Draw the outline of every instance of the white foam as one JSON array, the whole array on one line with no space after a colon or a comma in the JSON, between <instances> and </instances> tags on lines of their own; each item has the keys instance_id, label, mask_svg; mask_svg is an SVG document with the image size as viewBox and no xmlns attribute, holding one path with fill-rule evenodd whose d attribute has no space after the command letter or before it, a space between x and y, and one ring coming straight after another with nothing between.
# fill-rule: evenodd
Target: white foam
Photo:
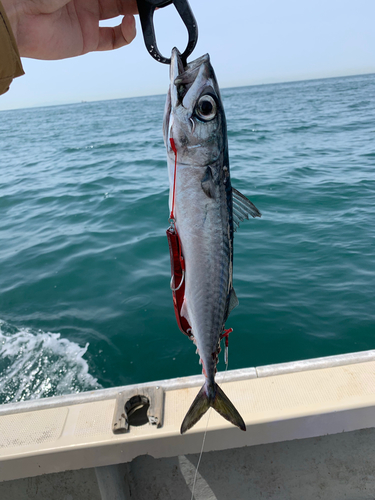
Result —
<instances>
[{"instance_id":1,"label":"white foam","mask_svg":"<svg viewBox=\"0 0 375 500\"><path fill-rule=\"evenodd\" d=\"M4 403L79 392L101 388L97 380L89 372L89 367L87 362L83 357L87 351L89 344L82 348L74 342L61 338L61 334L33 330L26 328L18 329L0 320L0 401Z\"/></svg>"}]
</instances>

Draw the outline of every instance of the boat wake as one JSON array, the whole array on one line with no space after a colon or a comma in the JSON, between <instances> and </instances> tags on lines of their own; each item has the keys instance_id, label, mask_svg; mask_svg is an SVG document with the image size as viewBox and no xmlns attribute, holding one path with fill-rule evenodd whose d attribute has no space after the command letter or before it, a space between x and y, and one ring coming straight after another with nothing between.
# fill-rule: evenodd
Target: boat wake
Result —
<instances>
[{"instance_id":1,"label":"boat wake","mask_svg":"<svg viewBox=\"0 0 375 500\"><path fill-rule=\"evenodd\" d=\"M59 333L53 333L25 328L20 329L0 320L0 403L7 403L92 390L102 387L89 372L89 367L87 362L83 357L87 351L89 344L81 347L74 342L61 338Z\"/></svg>"}]
</instances>

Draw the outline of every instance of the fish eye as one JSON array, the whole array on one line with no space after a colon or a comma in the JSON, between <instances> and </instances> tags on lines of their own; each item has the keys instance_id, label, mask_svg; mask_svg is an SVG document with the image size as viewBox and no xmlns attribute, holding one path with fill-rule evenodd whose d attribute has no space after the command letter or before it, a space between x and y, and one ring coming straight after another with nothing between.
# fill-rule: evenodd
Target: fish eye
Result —
<instances>
[{"instance_id":1,"label":"fish eye","mask_svg":"<svg viewBox=\"0 0 375 500\"><path fill-rule=\"evenodd\" d=\"M196 114L198 118L204 121L209 121L213 119L216 115L217 111L217 106L214 98L209 95L205 95L199 98L196 108Z\"/></svg>"}]
</instances>

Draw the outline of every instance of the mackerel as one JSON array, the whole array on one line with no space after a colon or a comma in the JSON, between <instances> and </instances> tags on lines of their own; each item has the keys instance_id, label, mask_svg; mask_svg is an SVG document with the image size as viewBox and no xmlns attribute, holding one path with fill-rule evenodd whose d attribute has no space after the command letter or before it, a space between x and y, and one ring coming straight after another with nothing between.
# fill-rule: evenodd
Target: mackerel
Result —
<instances>
[{"instance_id":1,"label":"mackerel","mask_svg":"<svg viewBox=\"0 0 375 500\"><path fill-rule=\"evenodd\" d=\"M179 284L172 280L174 292L183 284L181 301L174 296L176 315L180 328L191 337L196 345L205 378L205 382L187 413L181 425L181 434L191 428L211 406L226 419L241 429L246 430L244 421L234 406L214 380L221 339L225 330L225 323L232 309L239 304L233 286L233 234L240 222L250 217L261 217L260 212L247 198L232 187L230 177L226 121L218 84L208 54L191 62L184 67L178 49L173 49L170 70L170 85L165 108L163 131L167 153L170 188L169 206L173 220L170 233L176 235L184 265L184 272ZM180 326L182 320L189 329Z\"/></svg>"}]
</instances>

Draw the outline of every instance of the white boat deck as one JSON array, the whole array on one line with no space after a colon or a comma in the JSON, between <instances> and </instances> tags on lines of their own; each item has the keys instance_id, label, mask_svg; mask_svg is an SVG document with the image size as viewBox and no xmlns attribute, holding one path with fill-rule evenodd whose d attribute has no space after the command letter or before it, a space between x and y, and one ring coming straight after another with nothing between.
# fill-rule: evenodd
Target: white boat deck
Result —
<instances>
[{"instance_id":1,"label":"white boat deck","mask_svg":"<svg viewBox=\"0 0 375 500\"><path fill-rule=\"evenodd\" d=\"M217 377L221 386L241 414L247 426L247 432L240 431L211 410L195 427L181 437L179 430L182 420L203 381L202 376L155 382L132 388L141 395L147 386L164 389L164 420L161 428L148 424L130 428L129 433L117 434L112 433L112 421L118 392L131 389L126 387L0 406L0 482L0 498L29 498L84 499L81 493L69 496L41 496L10 496L12 489L23 484L21 479L67 471L47 478L60 477L62 482L71 477L69 484L89 478L93 471L72 472L81 469L96 469L96 493L90 493L86 498L128 498L133 487L132 498L152 499L189 498L197 452L201 450L203 435L209 418L204 457L201 465L196 499L250 498L295 499L330 498L373 499L375 494L375 351L366 352L264 367L230 371ZM233 486L233 477L237 483L236 493L229 494L229 485ZM108 496L108 491L116 484L116 492ZM354 463L353 457L361 457L361 462ZM111 464L127 464L108 468Z\"/></svg>"}]
</instances>

